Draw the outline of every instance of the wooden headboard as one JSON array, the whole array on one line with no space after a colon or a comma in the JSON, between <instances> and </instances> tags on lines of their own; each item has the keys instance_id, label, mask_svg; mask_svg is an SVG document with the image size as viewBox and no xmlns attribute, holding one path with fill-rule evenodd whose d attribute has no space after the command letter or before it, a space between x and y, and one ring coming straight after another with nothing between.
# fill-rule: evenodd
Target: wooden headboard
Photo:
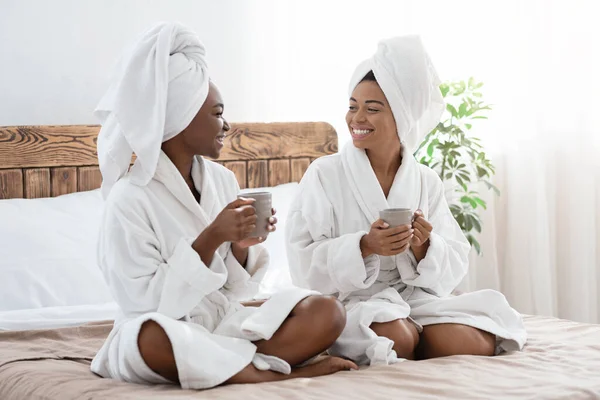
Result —
<instances>
[{"instance_id":1,"label":"wooden headboard","mask_svg":"<svg viewBox=\"0 0 600 400\"><path fill-rule=\"evenodd\" d=\"M70 125L66 126L22 126L0 127L0 199L52 197L64 194L95 189L100 186L101 180L96 151L96 140L100 127L96 125ZM225 146L218 161L234 172L242 188L255 188L299 181L312 160L325 155L337 152L337 136L333 126L323 122L295 122L291 123L246 123L232 124L232 129L227 136Z\"/></svg>"}]
</instances>

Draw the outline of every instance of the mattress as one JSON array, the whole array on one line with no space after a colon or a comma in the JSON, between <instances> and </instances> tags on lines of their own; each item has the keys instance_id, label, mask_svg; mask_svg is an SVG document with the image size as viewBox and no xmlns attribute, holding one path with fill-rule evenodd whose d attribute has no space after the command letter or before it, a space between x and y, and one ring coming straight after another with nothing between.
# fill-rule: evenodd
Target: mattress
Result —
<instances>
[{"instance_id":1,"label":"mattress","mask_svg":"<svg viewBox=\"0 0 600 400\"><path fill-rule=\"evenodd\" d=\"M0 312L0 331L15 330L28 330L57 328L80 325L91 322L114 319L118 310L117 304L113 302L99 304L89 305L46 307L40 308Z\"/></svg>"},{"instance_id":2,"label":"mattress","mask_svg":"<svg viewBox=\"0 0 600 400\"><path fill-rule=\"evenodd\" d=\"M358 371L342 372L329 376L260 384L224 386L204 391L187 391L171 385L149 386L124 383L98 377L89 371L90 361L111 329L113 323L106 321L67 328L0 332L0 399L78 399L99 398L122 399L222 399L243 400L298 399L308 400L337 399L486 399L504 398L519 399L587 399L600 397L600 326L538 316L526 316L525 323L530 337L524 351L492 357L459 356L423 361L408 361L389 366L365 367Z\"/></svg>"}]
</instances>

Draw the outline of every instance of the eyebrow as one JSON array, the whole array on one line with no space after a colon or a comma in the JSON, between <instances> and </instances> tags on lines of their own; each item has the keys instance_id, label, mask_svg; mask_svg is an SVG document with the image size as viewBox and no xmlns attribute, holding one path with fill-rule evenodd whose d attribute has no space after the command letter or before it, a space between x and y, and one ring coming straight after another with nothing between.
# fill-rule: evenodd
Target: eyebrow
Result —
<instances>
[{"instance_id":1,"label":"eyebrow","mask_svg":"<svg viewBox=\"0 0 600 400\"><path fill-rule=\"evenodd\" d=\"M383 102L376 100L368 100L364 102L367 104L371 103L375 103L380 104L380 105L385 107L385 104ZM350 97L350 100L356 102L358 101L352 97Z\"/></svg>"},{"instance_id":2,"label":"eyebrow","mask_svg":"<svg viewBox=\"0 0 600 400\"><path fill-rule=\"evenodd\" d=\"M218 103L212 107L215 108L219 107L224 108L224 104L222 103Z\"/></svg>"}]
</instances>

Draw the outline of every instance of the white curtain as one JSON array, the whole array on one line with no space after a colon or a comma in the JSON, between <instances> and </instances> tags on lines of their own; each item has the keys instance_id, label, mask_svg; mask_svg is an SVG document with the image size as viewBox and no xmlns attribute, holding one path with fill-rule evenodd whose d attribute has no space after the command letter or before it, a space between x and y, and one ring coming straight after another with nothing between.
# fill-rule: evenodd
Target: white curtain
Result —
<instances>
[{"instance_id":1,"label":"white curtain","mask_svg":"<svg viewBox=\"0 0 600 400\"><path fill-rule=\"evenodd\" d=\"M372 53L379 38L408 33L421 33L443 79L467 79L470 75L484 82L485 99L494 105L489 119L475 126L475 132L483 138L497 168L495 182L503 194L499 197L487 196L489 207L483 216L482 257L473 256L470 272L461 289L493 288L503 292L515 308L524 313L551 315L580 321L600 322L600 114L600 26L595 22L600 10L595 1L552 0L472 1L359 1L331 2L321 1L285 2L264 0L255 2L255 25L251 28L258 40L254 41L258 74L247 89L258 94L251 115L262 120L325 120L334 124L343 145L348 139L344 118L347 103L346 86L355 63Z\"/></svg>"},{"instance_id":2,"label":"white curtain","mask_svg":"<svg viewBox=\"0 0 600 400\"><path fill-rule=\"evenodd\" d=\"M485 254L483 258L472 257L472 267L463 287L470 289L488 287L501 290L521 312L556 316L586 322L600 322L600 123L599 102L600 83L600 28L593 19L599 14L593 2L549 1L527 1L514 8L515 12L507 23L506 46L498 51L497 60L504 68L488 78L497 86L493 118L485 129L490 131L488 145L499 171L495 181L502 193L501 197L492 199L491 208L486 212L482 238Z\"/></svg>"}]
</instances>

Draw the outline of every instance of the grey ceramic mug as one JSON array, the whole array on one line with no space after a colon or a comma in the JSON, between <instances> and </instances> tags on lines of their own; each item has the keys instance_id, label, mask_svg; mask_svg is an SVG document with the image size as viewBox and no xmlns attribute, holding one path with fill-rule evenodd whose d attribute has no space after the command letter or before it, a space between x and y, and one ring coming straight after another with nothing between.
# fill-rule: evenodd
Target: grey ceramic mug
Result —
<instances>
[{"instance_id":1,"label":"grey ceramic mug","mask_svg":"<svg viewBox=\"0 0 600 400\"><path fill-rule=\"evenodd\" d=\"M413 212L408 208L390 208L380 211L380 219L388 223L390 227L396 227L402 225L412 225Z\"/></svg>"},{"instance_id":2,"label":"grey ceramic mug","mask_svg":"<svg viewBox=\"0 0 600 400\"><path fill-rule=\"evenodd\" d=\"M268 229L269 223L269 219L272 215L272 196L270 192L247 192L238 194L238 198L251 198L256 200L253 205L255 209L257 218L256 227L249 236L250 238L261 237L265 240L269 233Z\"/></svg>"}]
</instances>

